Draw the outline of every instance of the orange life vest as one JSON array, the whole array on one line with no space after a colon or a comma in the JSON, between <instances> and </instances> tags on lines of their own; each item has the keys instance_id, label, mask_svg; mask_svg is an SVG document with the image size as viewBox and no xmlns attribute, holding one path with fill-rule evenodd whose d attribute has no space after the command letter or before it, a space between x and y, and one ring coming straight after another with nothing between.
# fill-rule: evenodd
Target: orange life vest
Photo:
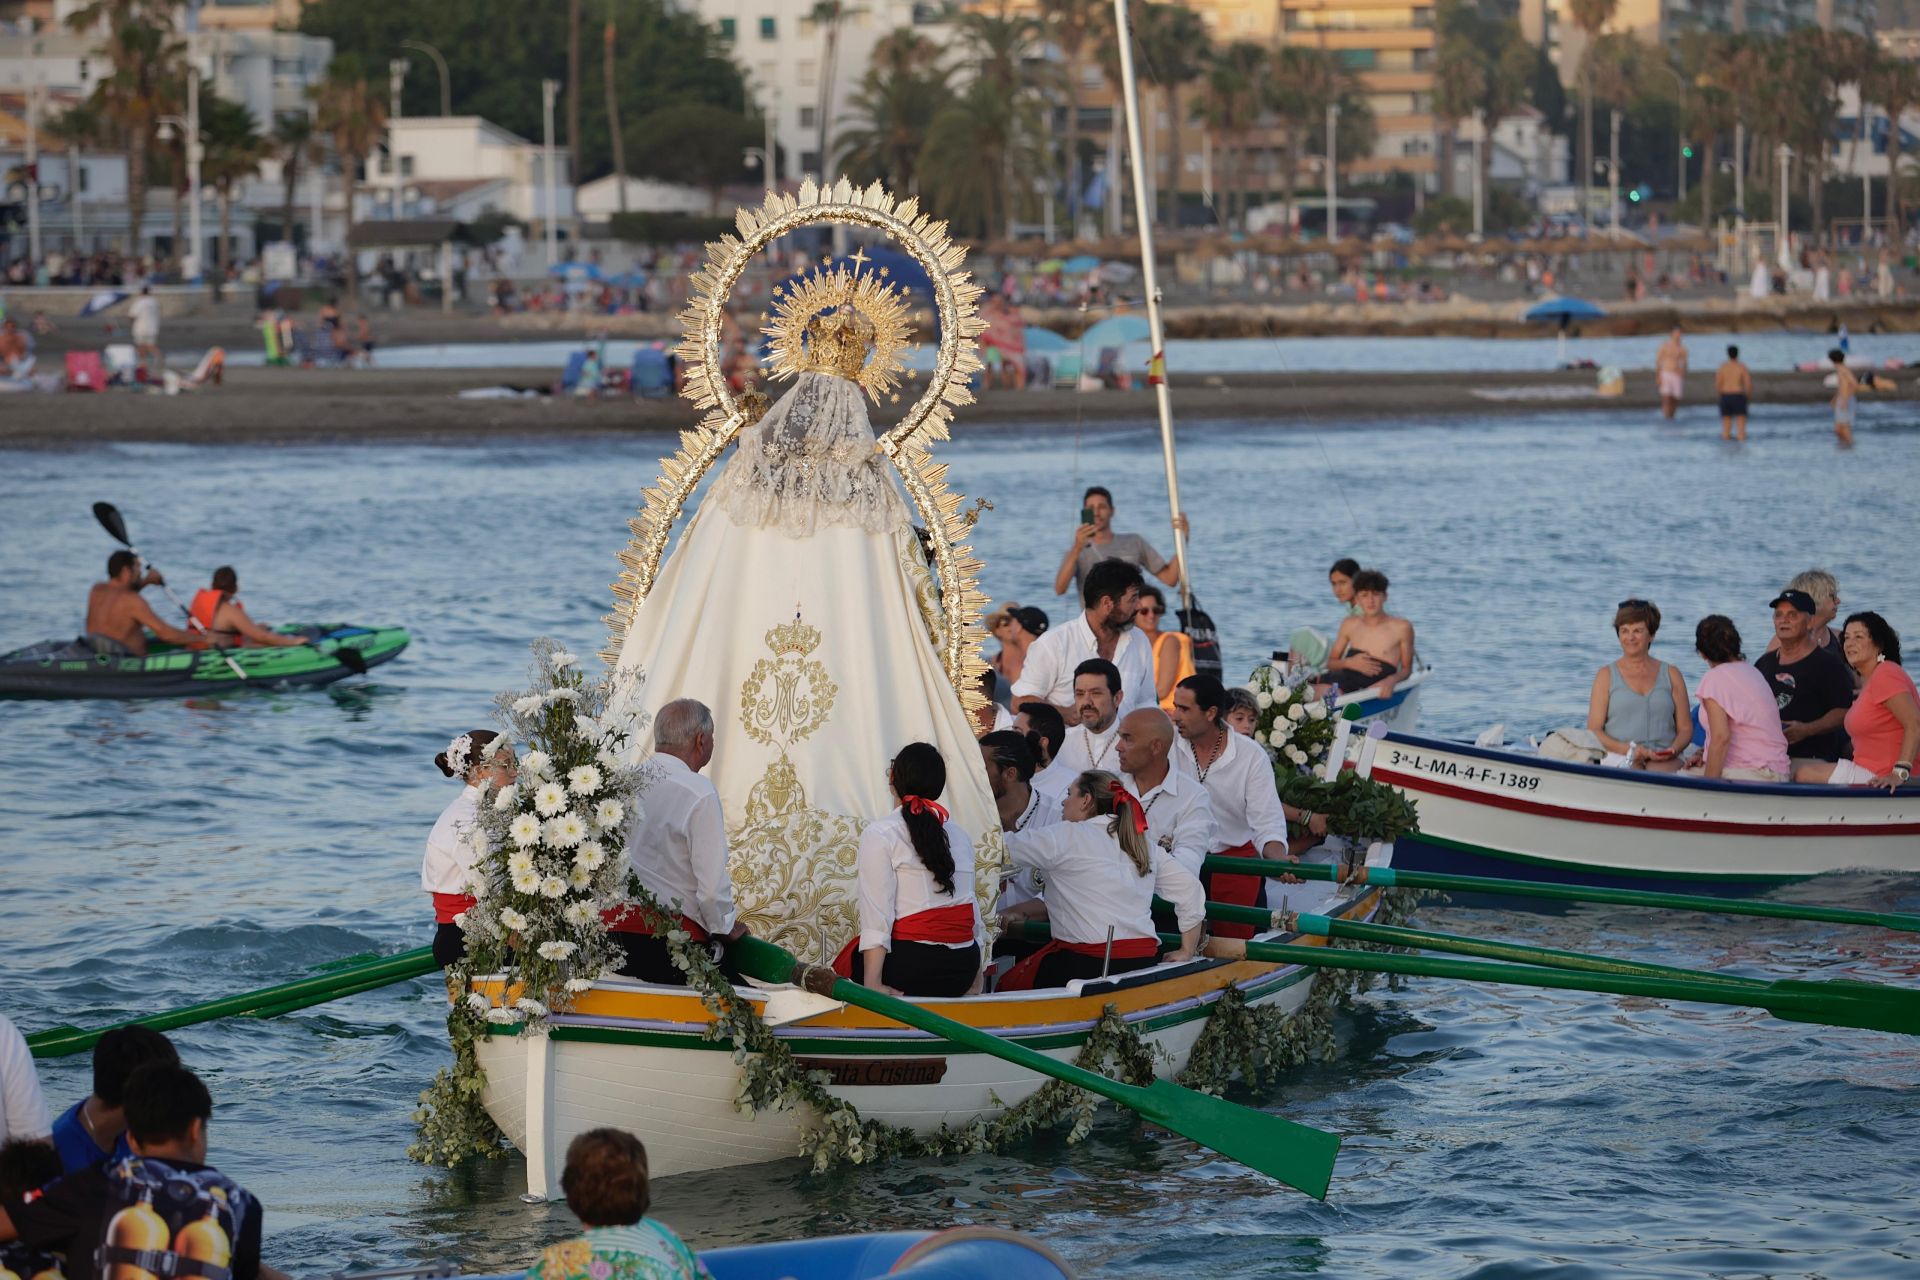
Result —
<instances>
[{"instance_id":1,"label":"orange life vest","mask_svg":"<svg viewBox=\"0 0 1920 1280\"><path fill-rule=\"evenodd\" d=\"M203 629L212 630L215 616L225 597L223 592L212 588L202 588L195 594L188 613Z\"/></svg>"}]
</instances>

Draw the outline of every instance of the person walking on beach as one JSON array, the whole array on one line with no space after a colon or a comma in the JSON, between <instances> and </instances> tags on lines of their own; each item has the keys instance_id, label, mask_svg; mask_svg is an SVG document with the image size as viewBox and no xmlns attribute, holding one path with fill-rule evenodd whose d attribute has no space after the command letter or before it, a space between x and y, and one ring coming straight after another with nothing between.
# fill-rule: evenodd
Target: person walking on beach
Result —
<instances>
[{"instance_id":1,"label":"person walking on beach","mask_svg":"<svg viewBox=\"0 0 1920 1280\"><path fill-rule=\"evenodd\" d=\"M1677 408L1685 393L1685 379L1688 369L1688 354L1682 339L1682 330L1676 325L1658 352L1656 358L1657 379L1664 419L1675 419Z\"/></svg>"},{"instance_id":2,"label":"person walking on beach","mask_svg":"<svg viewBox=\"0 0 1920 1280\"><path fill-rule=\"evenodd\" d=\"M150 286L143 285L139 294L129 306L129 317L137 358L144 367L152 370L163 366L163 358L159 347L160 311L158 300L152 296Z\"/></svg>"},{"instance_id":3,"label":"person walking on beach","mask_svg":"<svg viewBox=\"0 0 1920 1280\"><path fill-rule=\"evenodd\" d=\"M1748 409L1752 390L1751 371L1740 361L1738 345L1728 345L1727 360L1716 370L1715 383L1722 421L1722 440L1732 440L1736 431L1739 442L1745 442Z\"/></svg>"},{"instance_id":4,"label":"person walking on beach","mask_svg":"<svg viewBox=\"0 0 1920 1280\"><path fill-rule=\"evenodd\" d=\"M1845 363L1847 354L1836 347L1828 353L1836 373L1836 387L1832 402L1835 434L1842 445L1850 447L1853 442L1853 424L1856 401L1861 384Z\"/></svg>"}]
</instances>

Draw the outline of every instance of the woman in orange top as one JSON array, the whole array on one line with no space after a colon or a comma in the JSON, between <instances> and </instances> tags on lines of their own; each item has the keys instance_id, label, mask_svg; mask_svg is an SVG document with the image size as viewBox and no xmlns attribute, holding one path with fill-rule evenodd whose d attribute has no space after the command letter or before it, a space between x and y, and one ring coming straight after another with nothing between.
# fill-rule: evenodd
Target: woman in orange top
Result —
<instances>
[{"instance_id":1,"label":"woman in orange top","mask_svg":"<svg viewBox=\"0 0 1920 1280\"><path fill-rule=\"evenodd\" d=\"M1831 763L1807 761L1795 766L1794 781L1897 789L1909 783L1914 767L1916 750L1920 750L1920 690L1902 666L1899 636L1877 612L1861 612L1848 617L1842 631L1842 651L1863 685L1843 723L1851 741L1854 758Z\"/></svg>"},{"instance_id":2,"label":"woman in orange top","mask_svg":"<svg viewBox=\"0 0 1920 1280\"><path fill-rule=\"evenodd\" d=\"M188 611L203 630L212 635L224 635L234 644L268 646L292 646L308 643L304 637L272 631L253 622L237 597L237 573L231 566L222 566L213 572L210 587L197 592Z\"/></svg>"},{"instance_id":3,"label":"woman in orange top","mask_svg":"<svg viewBox=\"0 0 1920 1280\"><path fill-rule=\"evenodd\" d=\"M1165 599L1159 588L1148 585L1141 589L1134 622L1150 644L1154 662L1156 697L1162 709L1171 712L1173 690L1179 681L1196 673L1191 638L1177 630L1161 631L1160 622L1166 611Z\"/></svg>"}]
</instances>

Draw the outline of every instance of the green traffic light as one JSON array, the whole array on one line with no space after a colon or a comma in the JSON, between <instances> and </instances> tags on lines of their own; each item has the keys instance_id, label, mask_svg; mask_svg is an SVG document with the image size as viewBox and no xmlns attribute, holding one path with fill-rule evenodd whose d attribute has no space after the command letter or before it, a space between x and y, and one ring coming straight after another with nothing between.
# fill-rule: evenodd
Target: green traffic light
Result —
<instances>
[{"instance_id":1,"label":"green traffic light","mask_svg":"<svg viewBox=\"0 0 1920 1280\"><path fill-rule=\"evenodd\" d=\"M1684 158L1691 159L1694 155L1694 149L1689 145L1683 147L1682 152Z\"/></svg>"},{"instance_id":2,"label":"green traffic light","mask_svg":"<svg viewBox=\"0 0 1920 1280\"><path fill-rule=\"evenodd\" d=\"M1641 199L1641 194L1637 188L1629 192L1629 200L1632 202L1639 202Z\"/></svg>"}]
</instances>

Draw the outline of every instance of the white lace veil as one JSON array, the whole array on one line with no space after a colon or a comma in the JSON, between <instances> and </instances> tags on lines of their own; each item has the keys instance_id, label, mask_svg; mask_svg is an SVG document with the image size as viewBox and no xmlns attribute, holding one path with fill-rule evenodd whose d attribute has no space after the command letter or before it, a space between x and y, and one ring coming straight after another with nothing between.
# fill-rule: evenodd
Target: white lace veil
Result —
<instances>
[{"instance_id":1,"label":"white lace veil","mask_svg":"<svg viewBox=\"0 0 1920 1280\"><path fill-rule=\"evenodd\" d=\"M821 525L857 527L873 533L889 533L908 527L909 514L876 443L859 386L846 378L824 373L802 373L759 422L741 432L735 454L715 479L707 501L719 503L735 525L777 529L793 537L809 536Z\"/></svg>"}]
</instances>

